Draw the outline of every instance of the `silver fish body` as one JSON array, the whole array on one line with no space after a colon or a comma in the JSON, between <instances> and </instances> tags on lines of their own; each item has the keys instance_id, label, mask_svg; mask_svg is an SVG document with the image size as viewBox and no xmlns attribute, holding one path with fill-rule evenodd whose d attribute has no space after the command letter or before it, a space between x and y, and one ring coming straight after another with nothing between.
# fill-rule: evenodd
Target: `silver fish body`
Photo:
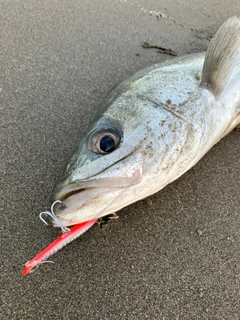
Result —
<instances>
[{"instance_id":1,"label":"silver fish body","mask_svg":"<svg viewBox=\"0 0 240 320\"><path fill-rule=\"evenodd\" d=\"M115 212L132 203L148 196L160 190L165 186L176 179L198 162L209 149L240 122L240 66L235 46L240 47L240 21L236 18L231 18L222 26L213 40L207 52L206 58L204 53L195 54L169 60L144 69L125 81L108 95L103 103L103 112L89 129L87 134L82 139L77 149L55 189L53 199L59 199L63 201L63 205L57 208L56 214L63 224L67 226L86 221ZM234 39L234 45L227 51L221 40L230 33L229 46Z\"/></svg>"}]
</instances>

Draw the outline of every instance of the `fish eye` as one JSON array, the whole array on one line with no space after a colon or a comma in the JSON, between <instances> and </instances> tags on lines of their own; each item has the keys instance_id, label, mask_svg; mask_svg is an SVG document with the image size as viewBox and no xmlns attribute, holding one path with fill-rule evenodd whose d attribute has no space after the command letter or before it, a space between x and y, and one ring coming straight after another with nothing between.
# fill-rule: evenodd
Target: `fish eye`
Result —
<instances>
[{"instance_id":1,"label":"fish eye","mask_svg":"<svg viewBox=\"0 0 240 320\"><path fill-rule=\"evenodd\" d=\"M93 151L94 153L101 154L105 154L109 153L113 151L119 146L121 139L121 137L118 131L114 128L105 128L103 129L97 129L92 132L89 138L88 145L89 150Z\"/></svg>"}]
</instances>

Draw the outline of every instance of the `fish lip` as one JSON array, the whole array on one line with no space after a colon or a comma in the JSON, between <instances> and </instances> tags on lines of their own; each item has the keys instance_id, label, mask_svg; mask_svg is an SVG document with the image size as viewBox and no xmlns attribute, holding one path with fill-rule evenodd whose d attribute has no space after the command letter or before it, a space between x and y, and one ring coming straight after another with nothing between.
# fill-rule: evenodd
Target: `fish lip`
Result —
<instances>
[{"instance_id":1,"label":"fish lip","mask_svg":"<svg viewBox=\"0 0 240 320\"><path fill-rule=\"evenodd\" d=\"M61 187L61 185L56 189L58 189L52 196L52 201L54 201L58 200L63 201L70 197L71 195L76 194L80 192L85 190L86 189L95 188L99 187L96 185L95 187L94 185L90 186L90 182L92 185L96 179L91 180L93 179L79 179L79 180L66 184Z\"/></svg>"},{"instance_id":2,"label":"fish lip","mask_svg":"<svg viewBox=\"0 0 240 320\"><path fill-rule=\"evenodd\" d=\"M103 179L83 180L78 180L75 182L69 184L64 187L57 192L54 197L54 201L58 200L63 201L67 199L71 196L87 190L94 189L98 189L102 188L107 187L110 189L118 188L122 188L128 185L130 183L126 184L126 183L119 184L117 179L116 178L112 178L106 179L108 178L101 178ZM134 175L133 178L135 178Z\"/></svg>"},{"instance_id":3,"label":"fish lip","mask_svg":"<svg viewBox=\"0 0 240 320\"><path fill-rule=\"evenodd\" d=\"M56 198L55 200L59 200L63 202L65 200L71 196L80 192L86 190L86 188L79 188L81 189L74 190L64 193L60 193L60 194L59 196L57 193Z\"/></svg>"},{"instance_id":4,"label":"fish lip","mask_svg":"<svg viewBox=\"0 0 240 320\"><path fill-rule=\"evenodd\" d=\"M86 180L77 180L77 181L70 183L62 188L56 193L54 194L53 201L59 200L62 201L66 200L66 199L75 194L77 194L85 190L94 188L98 188L98 186L90 186L90 181Z\"/></svg>"},{"instance_id":5,"label":"fish lip","mask_svg":"<svg viewBox=\"0 0 240 320\"><path fill-rule=\"evenodd\" d=\"M133 172L131 176L125 177L100 178L98 178L87 180L78 180L64 187L58 192L55 195L54 200L58 200L62 201L65 200L71 196L71 195L79 193L82 191L86 190L104 188L114 189L119 188L126 188L140 183L142 179L142 167L139 167Z\"/></svg>"}]
</instances>

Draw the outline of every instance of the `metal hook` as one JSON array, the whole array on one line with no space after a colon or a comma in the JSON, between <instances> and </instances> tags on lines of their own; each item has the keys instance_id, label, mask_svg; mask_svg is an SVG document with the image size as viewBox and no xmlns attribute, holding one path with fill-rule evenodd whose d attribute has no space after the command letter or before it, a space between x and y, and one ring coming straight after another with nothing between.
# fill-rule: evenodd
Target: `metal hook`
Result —
<instances>
[{"instance_id":1,"label":"metal hook","mask_svg":"<svg viewBox=\"0 0 240 320\"><path fill-rule=\"evenodd\" d=\"M59 200L58 200L54 202L51 207L51 212L49 211L41 212L39 215L39 217L47 226L48 224L42 216L43 214L48 215L58 224L61 229L62 232L68 232L71 230L68 227L64 226L54 213L54 211L53 210L56 203L63 203Z\"/></svg>"}]
</instances>

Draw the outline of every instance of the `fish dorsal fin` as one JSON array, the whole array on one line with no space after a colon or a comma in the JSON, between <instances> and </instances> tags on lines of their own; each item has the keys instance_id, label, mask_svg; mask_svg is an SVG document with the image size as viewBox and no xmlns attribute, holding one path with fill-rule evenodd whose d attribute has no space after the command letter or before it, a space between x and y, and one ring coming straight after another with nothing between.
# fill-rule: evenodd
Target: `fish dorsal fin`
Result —
<instances>
[{"instance_id":1,"label":"fish dorsal fin","mask_svg":"<svg viewBox=\"0 0 240 320\"><path fill-rule=\"evenodd\" d=\"M222 93L228 82L233 70L236 61L240 56L240 19L236 17L232 17L227 20L219 29L211 41L206 53L202 74L201 86L206 88L213 93L216 98Z\"/></svg>"}]
</instances>

